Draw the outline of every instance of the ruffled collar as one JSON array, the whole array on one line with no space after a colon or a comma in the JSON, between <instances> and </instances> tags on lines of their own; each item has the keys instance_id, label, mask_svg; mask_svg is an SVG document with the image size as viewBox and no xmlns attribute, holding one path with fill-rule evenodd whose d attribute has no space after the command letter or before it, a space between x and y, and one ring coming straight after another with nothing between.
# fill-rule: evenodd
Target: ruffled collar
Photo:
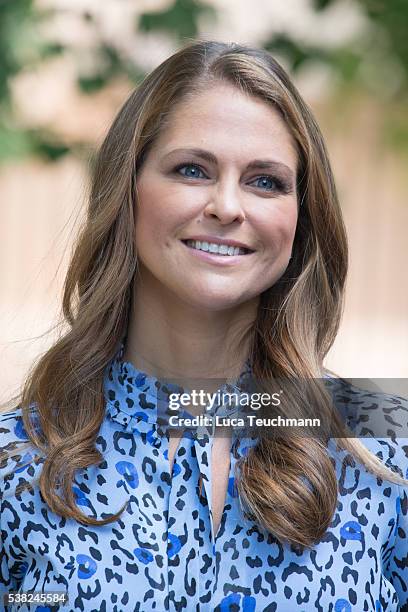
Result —
<instances>
[{"instance_id":1,"label":"ruffled collar","mask_svg":"<svg viewBox=\"0 0 408 612\"><path fill-rule=\"evenodd\" d=\"M169 395L173 393L178 394L189 393L189 389L161 380L138 369L130 362L123 360L124 348L123 343L118 352L106 369L104 379L104 392L106 403L106 412L109 418L127 428L147 431L151 430L151 424L165 425L168 421L168 417L175 412L169 410ZM248 358L239 377L232 383L226 383L220 386L219 393L239 393L244 387L246 381L250 379L252 369ZM224 414L232 415L239 407L229 404L228 406L218 405L207 411L207 415ZM181 416L193 416L186 410L179 409L177 413Z\"/></svg>"}]
</instances>

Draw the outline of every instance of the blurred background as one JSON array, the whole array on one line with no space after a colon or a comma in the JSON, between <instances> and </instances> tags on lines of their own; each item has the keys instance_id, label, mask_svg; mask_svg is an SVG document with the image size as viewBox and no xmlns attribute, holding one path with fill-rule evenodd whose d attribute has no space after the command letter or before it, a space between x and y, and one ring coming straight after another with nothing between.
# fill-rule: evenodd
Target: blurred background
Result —
<instances>
[{"instance_id":1,"label":"blurred background","mask_svg":"<svg viewBox=\"0 0 408 612\"><path fill-rule=\"evenodd\" d=\"M86 204L90 159L122 103L141 78L182 45L186 37L197 36L260 46L268 48L289 72L317 118L327 142L348 231L351 257L344 316L338 336L325 365L345 377L408 378L408 292L407 281L408 175L405 171L408 149L408 2L402 0L175 0L0 0L0 316L1 402L17 391L30 365L53 341L57 335L62 285L71 250Z\"/></svg>"}]
</instances>

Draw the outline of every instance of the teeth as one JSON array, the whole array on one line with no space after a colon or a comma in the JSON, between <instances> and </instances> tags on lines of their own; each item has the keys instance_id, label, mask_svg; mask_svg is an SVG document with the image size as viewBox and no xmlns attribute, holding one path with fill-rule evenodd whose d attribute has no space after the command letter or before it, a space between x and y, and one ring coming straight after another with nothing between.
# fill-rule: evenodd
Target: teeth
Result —
<instances>
[{"instance_id":1,"label":"teeth","mask_svg":"<svg viewBox=\"0 0 408 612\"><path fill-rule=\"evenodd\" d=\"M209 243L204 241L194 240L187 240L186 243L189 247L208 252L221 255L230 256L242 255L246 254L246 250L239 247L230 246L223 244Z\"/></svg>"}]
</instances>

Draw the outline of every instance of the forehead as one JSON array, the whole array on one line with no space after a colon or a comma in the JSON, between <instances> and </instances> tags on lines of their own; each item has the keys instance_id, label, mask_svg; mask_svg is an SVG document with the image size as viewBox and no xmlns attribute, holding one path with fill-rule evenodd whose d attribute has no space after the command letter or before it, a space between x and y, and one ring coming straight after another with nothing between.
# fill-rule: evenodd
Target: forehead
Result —
<instances>
[{"instance_id":1,"label":"forehead","mask_svg":"<svg viewBox=\"0 0 408 612\"><path fill-rule=\"evenodd\" d=\"M220 155L224 154L230 156L233 151L237 157L258 157L272 155L278 156L280 160L295 167L297 160L297 151L295 142L280 112L272 105L258 98L242 92L231 84L220 83L180 101L169 115L165 127L161 132L156 143L165 155L173 146L205 146Z\"/></svg>"}]
</instances>

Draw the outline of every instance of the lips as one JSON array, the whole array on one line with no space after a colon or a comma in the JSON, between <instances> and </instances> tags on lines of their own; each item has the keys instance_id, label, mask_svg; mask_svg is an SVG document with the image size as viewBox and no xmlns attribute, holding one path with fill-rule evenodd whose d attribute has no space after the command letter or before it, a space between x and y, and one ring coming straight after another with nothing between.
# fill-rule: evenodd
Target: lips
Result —
<instances>
[{"instance_id":1,"label":"lips","mask_svg":"<svg viewBox=\"0 0 408 612\"><path fill-rule=\"evenodd\" d=\"M201 235L202 236L197 236L181 239L182 242L191 248L197 248L204 251L216 254L220 251L220 254L225 255L249 254L255 251L245 243L230 239Z\"/></svg>"},{"instance_id":2,"label":"lips","mask_svg":"<svg viewBox=\"0 0 408 612\"><path fill-rule=\"evenodd\" d=\"M205 241L192 240L188 239L182 241L186 246L194 250L195 250L213 255L216 255L224 257L229 257L241 255L247 255L251 252L248 249L239 247L229 246L225 244L209 243Z\"/></svg>"}]
</instances>

